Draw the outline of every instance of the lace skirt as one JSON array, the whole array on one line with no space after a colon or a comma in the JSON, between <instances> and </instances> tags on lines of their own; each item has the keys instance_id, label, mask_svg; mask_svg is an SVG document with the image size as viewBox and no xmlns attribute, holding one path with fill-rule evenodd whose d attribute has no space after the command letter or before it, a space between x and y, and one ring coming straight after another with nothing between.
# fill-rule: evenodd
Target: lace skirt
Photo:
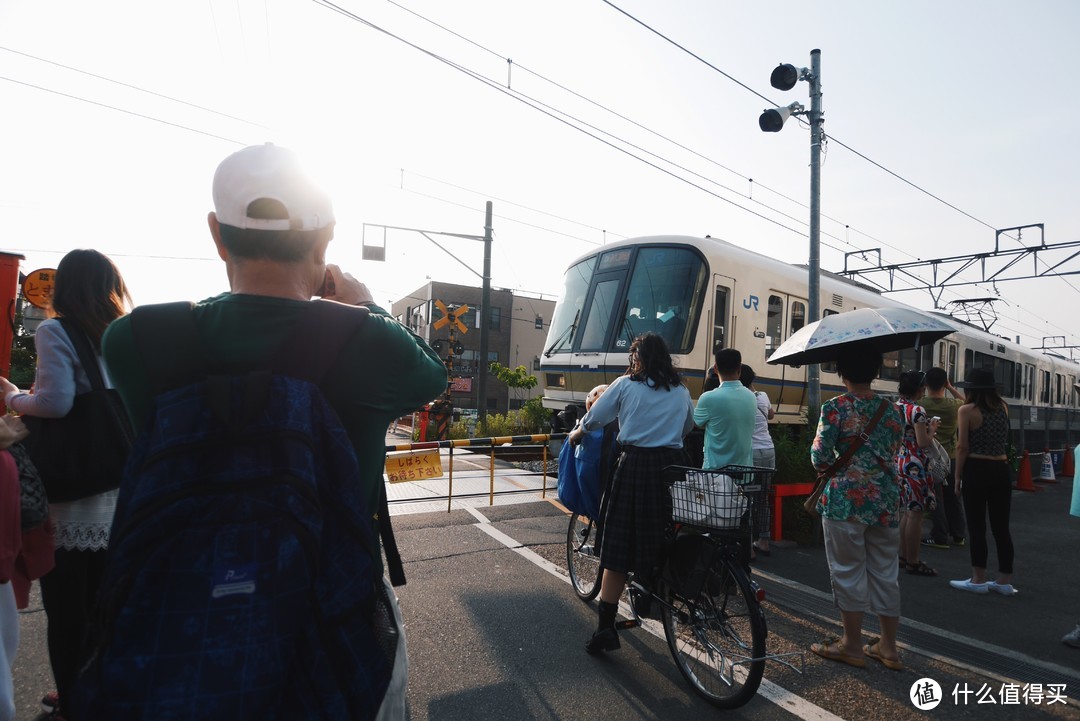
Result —
<instances>
[{"instance_id":1,"label":"lace skirt","mask_svg":"<svg viewBox=\"0 0 1080 721\"><path fill-rule=\"evenodd\" d=\"M50 515L56 529L55 546L66 550L95 551L107 549L110 529L115 511L119 490L114 490L76 501L49 504Z\"/></svg>"}]
</instances>

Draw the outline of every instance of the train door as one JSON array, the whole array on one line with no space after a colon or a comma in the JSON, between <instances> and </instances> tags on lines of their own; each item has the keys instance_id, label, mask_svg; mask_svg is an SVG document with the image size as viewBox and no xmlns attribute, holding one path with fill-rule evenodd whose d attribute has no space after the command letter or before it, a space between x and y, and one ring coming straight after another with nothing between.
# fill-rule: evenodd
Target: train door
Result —
<instances>
[{"instance_id":1,"label":"train door","mask_svg":"<svg viewBox=\"0 0 1080 721\"><path fill-rule=\"evenodd\" d=\"M732 314L731 299L733 295L734 279L727 276L714 275L713 296L713 306L711 312L711 333L710 342L706 347L706 356L703 360L706 370L714 364L714 357L715 351L732 345L734 337L734 319Z\"/></svg>"},{"instance_id":2,"label":"train door","mask_svg":"<svg viewBox=\"0 0 1080 721\"><path fill-rule=\"evenodd\" d=\"M765 359L767 360L782 342L804 326L807 321L807 300L774 291L770 293L767 305ZM806 369L780 365L781 373L781 384L777 401L781 405L804 405L806 398Z\"/></svg>"},{"instance_id":3,"label":"train door","mask_svg":"<svg viewBox=\"0 0 1080 721\"><path fill-rule=\"evenodd\" d=\"M937 355L935 365L944 369L950 382L957 382L962 379L957 379L958 347L958 343L954 341L943 340L938 342Z\"/></svg>"}]
</instances>

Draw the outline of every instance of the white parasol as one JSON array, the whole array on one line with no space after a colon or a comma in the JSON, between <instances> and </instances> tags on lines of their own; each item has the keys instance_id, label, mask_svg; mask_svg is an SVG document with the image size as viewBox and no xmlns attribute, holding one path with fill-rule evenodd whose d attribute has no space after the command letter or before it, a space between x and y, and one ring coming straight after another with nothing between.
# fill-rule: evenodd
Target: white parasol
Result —
<instances>
[{"instance_id":1,"label":"white parasol","mask_svg":"<svg viewBox=\"0 0 1080 721\"><path fill-rule=\"evenodd\" d=\"M800 329L777 348L766 363L798 366L837 360L839 349L855 344L865 344L880 352L920 347L953 333L956 329L934 316L908 308L864 308L827 316Z\"/></svg>"}]
</instances>

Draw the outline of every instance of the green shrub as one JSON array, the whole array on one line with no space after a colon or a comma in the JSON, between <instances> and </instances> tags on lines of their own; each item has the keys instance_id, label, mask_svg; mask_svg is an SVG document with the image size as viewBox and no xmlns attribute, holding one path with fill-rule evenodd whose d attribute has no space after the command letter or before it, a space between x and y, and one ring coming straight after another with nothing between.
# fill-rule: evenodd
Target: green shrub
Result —
<instances>
[{"instance_id":1,"label":"green shrub","mask_svg":"<svg viewBox=\"0 0 1080 721\"><path fill-rule=\"evenodd\" d=\"M552 411L543 407L542 398L538 397L526 400L520 411L520 416L522 420L523 432L531 434L544 433L550 426Z\"/></svg>"},{"instance_id":2,"label":"green shrub","mask_svg":"<svg viewBox=\"0 0 1080 721\"><path fill-rule=\"evenodd\" d=\"M782 483L795 483L812 482L816 480L816 474L810 462L810 450L816 428L812 430L806 425L790 425L778 424L770 428L774 444L776 459L776 469L775 480Z\"/></svg>"},{"instance_id":3,"label":"green shrub","mask_svg":"<svg viewBox=\"0 0 1080 721\"><path fill-rule=\"evenodd\" d=\"M512 412L504 416L501 414L488 414L482 423L478 424L477 429L477 437L497 437L515 435L514 430L517 423L516 413Z\"/></svg>"}]
</instances>

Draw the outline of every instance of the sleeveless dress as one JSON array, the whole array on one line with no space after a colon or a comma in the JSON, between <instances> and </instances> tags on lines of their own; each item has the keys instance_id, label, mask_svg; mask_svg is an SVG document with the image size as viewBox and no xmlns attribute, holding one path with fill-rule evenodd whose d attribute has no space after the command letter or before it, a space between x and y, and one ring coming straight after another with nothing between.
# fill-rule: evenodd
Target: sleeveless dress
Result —
<instances>
[{"instance_id":1,"label":"sleeveless dress","mask_svg":"<svg viewBox=\"0 0 1080 721\"><path fill-rule=\"evenodd\" d=\"M928 458L924 449L919 448L914 427L915 423L925 423L927 415L923 407L906 398L901 398L895 404L904 417L905 427L903 442L897 455L897 467L901 490L901 503L903 508L915 511L932 511L936 506L936 499L933 493Z\"/></svg>"}]
</instances>

